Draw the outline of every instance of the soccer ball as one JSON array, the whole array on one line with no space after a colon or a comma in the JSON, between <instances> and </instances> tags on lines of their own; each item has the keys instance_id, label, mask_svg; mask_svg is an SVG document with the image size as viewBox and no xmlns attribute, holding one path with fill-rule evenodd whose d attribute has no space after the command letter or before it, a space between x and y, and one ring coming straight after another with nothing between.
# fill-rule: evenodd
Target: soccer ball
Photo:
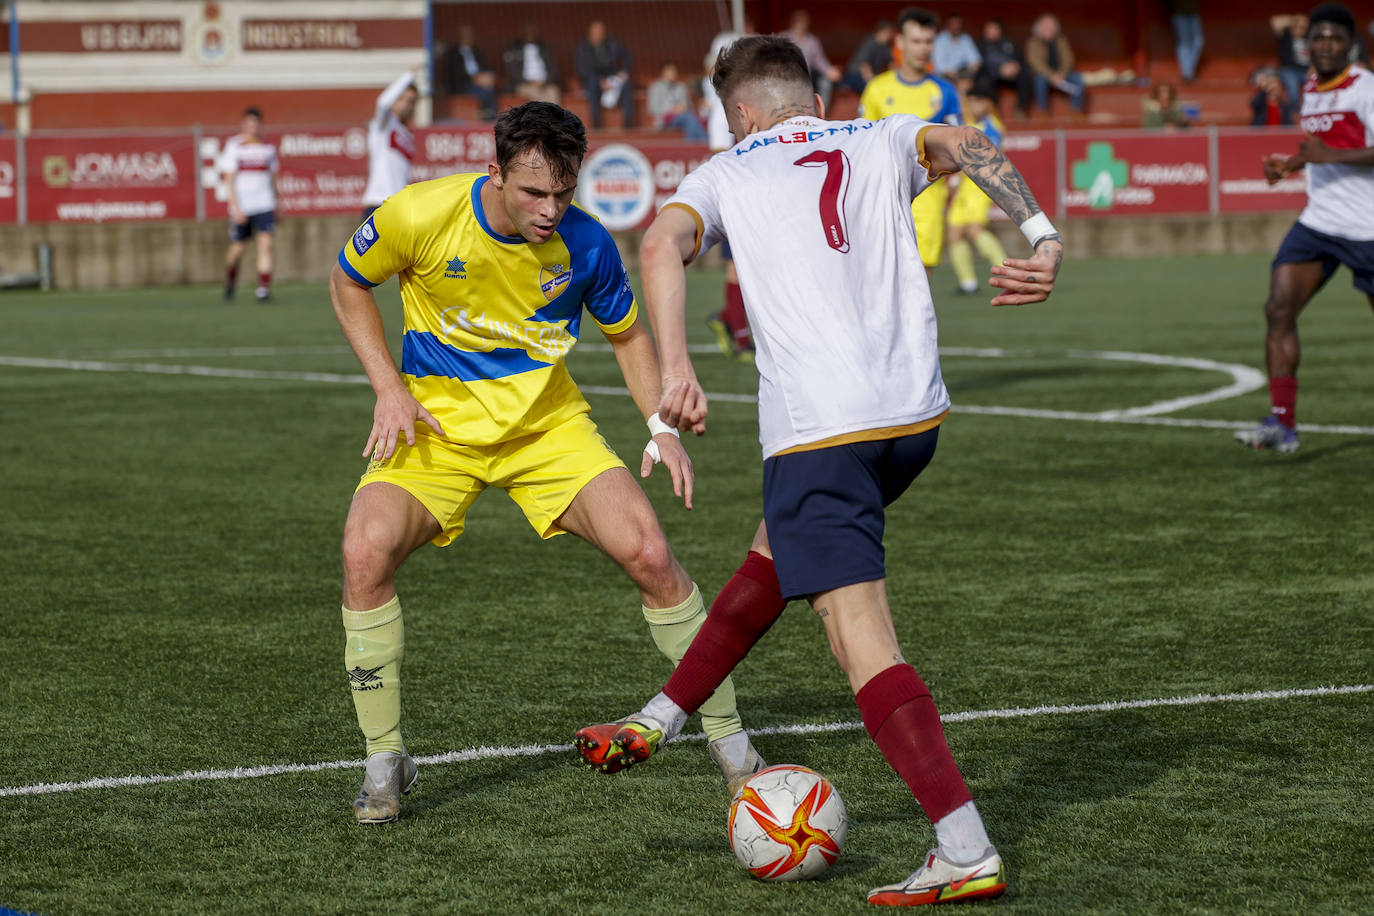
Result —
<instances>
[{"instance_id":1,"label":"soccer ball","mask_svg":"<svg viewBox=\"0 0 1374 916\"><path fill-rule=\"evenodd\" d=\"M847 818L844 803L832 784L819 773L799 765L783 764L768 767L753 775L731 804L728 827L731 846L740 864L757 878L768 881L786 881L810 879L824 872L840 855L847 831Z\"/></svg>"}]
</instances>

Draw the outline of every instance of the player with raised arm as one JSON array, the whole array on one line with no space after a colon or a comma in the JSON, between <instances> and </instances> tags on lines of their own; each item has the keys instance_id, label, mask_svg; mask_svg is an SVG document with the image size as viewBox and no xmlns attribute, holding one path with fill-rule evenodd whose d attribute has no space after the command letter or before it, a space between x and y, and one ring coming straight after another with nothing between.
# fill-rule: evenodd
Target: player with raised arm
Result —
<instances>
[{"instance_id":1,"label":"player with raised arm","mask_svg":"<svg viewBox=\"0 0 1374 916\"><path fill-rule=\"evenodd\" d=\"M273 242L279 163L276 146L262 137L262 112L253 106L244 111L241 123L241 132L227 140L220 158L220 170L225 182L230 223L224 294L225 302L233 301L240 263L247 240L256 236L256 264L259 280L254 294L259 302L269 301L273 261Z\"/></svg>"},{"instance_id":2,"label":"player with raised arm","mask_svg":"<svg viewBox=\"0 0 1374 916\"><path fill-rule=\"evenodd\" d=\"M368 125L369 170L367 183L364 190L362 219L367 219L385 200L408 184L414 153L414 137L409 127L414 114L419 95L415 82L415 71L408 71L398 77L381 92L376 100L373 116Z\"/></svg>"},{"instance_id":3,"label":"player with raised arm","mask_svg":"<svg viewBox=\"0 0 1374 916\"><path fill-rule=\"evenodd\" d=\"M673 556L645 494L588 417L590 409L564 364L578 337L584 306L611 344L625 381L652 434L639 469L645 478L660 459L670 471L675 492L691 507L694 477L676 430L657 417L660 372L652 341L641 319L620 254L605 227L571 203L587 141L578 118L550 102L531 102L505 113L495 125L496 160L485 173L455 175L405 187L367 218L340 253L329 283L337 319L376 392L374 419L364 453L372 459L355 492L343 537L345 663L359 724L367 740L366 775L353 811L360 824L393 822L418 772L400 734L400 666L406 645L395 576L407 556L427 542L445 547L463 531L467 509L488 485L507 490L541 538L572 532L606 553L636 584L655 645L676 664L707 616L699 591ZM702 709L711 754L731 787L763 766L739 722L732 685L724 682ZM372 287L399 274L405 326L400 370L390 356Z\"/></svg>"},{"instance_id":4,"label":"player with raised arm","mask_svg":"<svg viewBox=\"0 0 1374 916\"><path fill-rule=\"evenodd\" d=\"M1299 447L1296 416L1300 347L1296 324L1298 315L1342 263L1354 272L1354 287L1367 295L1374 308L1374 73L1348 60L1356 35L1355 19L1348 8L1338 3L1322 3L1309 14L1308 38L1313 71L1303 91L1300 122L1305 135L1294 157L1270 156L1263 165L1266 178L1272 184L1303 168L1307 172L1308 203L1280 245L1272 265L1269 297L1265 304L1267 365L1271 403L1271 414L1255 428L1236 432L1234 438L1250 448L1292 453Z\"/></svg>"},{"instance_id":5,"label":"player with raised arm","mask_svg":"<svg viewBox=\"0 0 1374 916\"><path fill-rule=\"evenodd\" d=\"M962 113L957 89L952 83L930 72L934 43L940 20L934 12L912 6L903 10L898 17L896 43L901 55L900 67L880 74L868 83L860 99L860 115L865 118L875 120L897 113L916 115L926 121L956 125L961 123ZM940 264L943 253L949 192L948 182L941 178L911 204L924 265L930 270Z\"/></svg>"},{"instance_id":6,"label":"player with raised arm","mask_svg":"<svg viewBox=\"0 0 1374 916\"><path fill-rule=\"evenodd\" d=\"M999 896L1005 888L1005 871L944 738L936 705L898 644L885 589L884 508L902 494L931 459L950 402L939 368L935 313L909 210L910 202L940 175L962 170L1019 224L1035 252L1029 260L1010 259L992 268L997 306L1042 302L1052 291L1064 252L1058 236L1019 174L983 132L898 114L879 121L825 121L800 53L776 37L742 39L723 54L714 77L738 144L689 174L646 232L641 251L645 295L664 369L660 417L682 429L704 432L708 405L685 346L685 265L725 235L732 239L758 348L760 436L764 454L763 519L747 561L712 607L707 623L661 693L625 721L583 728L577 739L585 759L611 772L644 761L679 732L689 711L739 662L794 598L806 598L823 621L832 651L847 675L868 732L929 817L938 843L910 878L869 892L870 904L911 905Z\"/></svg>"}]
</instances>

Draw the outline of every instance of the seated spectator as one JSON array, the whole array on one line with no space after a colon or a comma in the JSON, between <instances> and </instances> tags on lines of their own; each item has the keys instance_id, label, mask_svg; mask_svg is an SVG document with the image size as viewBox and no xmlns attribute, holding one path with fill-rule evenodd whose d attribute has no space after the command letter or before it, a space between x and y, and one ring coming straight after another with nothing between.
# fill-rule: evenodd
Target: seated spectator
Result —
<instances>
[{"instance_id":1,"label":"seated spectator","mask_svg":"<svg viewBox=\"0 0 1374 916\"><path fill-rule=\"evenodd\" d=\"M1177 98L1175 87L1169 83L1160 83L1154 87L1149 96L1142 100L1142 127L1149 129L1166 129L1185 128L1190 126L1190 122Z\"/></svg>"},{"instance_id":2,"label":"seated spectator","mask_svg":"<svg viewBox=\"0 0 1374 916\"><path fill-rule=\"evenodd\" d=\"M830 104L834 83L839 81L843 75L838 67L830 63L825 53L819 38L810 32L810 14L803 10L796 10L791 14L788 30L779 34L792 40L802 51L809 69L815 90L826 106Z\"/></svg>"},{"instance_id":3,"label":"seated spectator","mask_svg":"<svg viewBox=\"0 0 1374 916\"><path fill-rule=\"evenodd\" d=\"M537 26L527 21L522 31L522 37L511 43L504 55L507 84L511 91L528 99L559 103L561 98L556 61L548 47L539 37Z\"/></svg>"},{"instance_id":4,"label":"seated spectator","mask_svg":"<svg viewBox=\"0 0 1374 916\"><path fill-rule=\"evenodd\" d=\"M935 74L955 83L963 89L967 89L982 62L981 55L972 37L963 31L963 18L956 13L945 18L945 28L936 35L932 54L932 63Z\"/></svg>"},{"instance_id":5,"label":"seated spectator","mask_svg":"<svg viewBox=\"0 0 1374 916\"><path fill-rule=\"evenodd\" d=\"M1025 67L1015 43L1005 33L1004 23L996 18L984 23L981 38L977 43L982 63L976 83L996 89L1005 86L1014 88L1017 96L1017 113L1022 118L1028 116L1031 108L1032 88L1029 70Z\"/></svg>"},{"instance_id":6,"label":"seated spectator","mask_svg":"<svg viewBox=\"0 0 1374 916\"><path fill-rule=\"evenodd\" d=\"M892 23L886 19L877 23L873 32L868 35L848 63L842 78L844 85L860 94L871 79L876 75L890 68L893 61L892 47L895 31Z\"/></svg>"},{"instance_id":7,"label":"seated spectator","mask_svg":"<svg viewBox=\"0 0 1374 916\"><path fill-rule=\"evenodd\" d=\"M591 128L603 127L602 109L622 109L622 127L632 127L635 119L634 91L630 76L632 64L630 53L618 39L607 34L603 21L595 20L589 25L586 39L576 49L576 70L590 109Z\"/></svg>"},{"instance_id":8,"label":"seated spectator","mask_svg":"<svg viewBox=\"0 0 1374 916\"><path fill-rule=\"evenodd\" d=\"M652 123L659 129L676 129L682 131L686 140L706 143L707 134L703 124L694 111L690 92L686 84L680 80L678 67L672 62L663 65L659 79L649 85L647 100L647 109Z\"/></svg>"},{"instance_id":9,"label":"seated spectator","mask_svg":"<svg viewBox=\"0 0 1374 916\"><path fill-rule=\"evenodd\" d=\"M454 95L472 95L479 102L479 117L484 120L493 120L496 115L496 77L485 65L474 43L474 32L470 25L462 25L459 30L459 43L448 49L445 55L445 71L448 91Z\"/></svg>"},{"instance_id":10,"label":"seated spectator","mask_svg":"<svg viewBox=\"0 0 1374 916\"><path fill-rule=\"evenodd\" d=\"M1251 126L1288 126L1294 123L1295 107L1285 90L1276 70L1271 67L1263 67L1256 71L1251 80L1255 90L1250 100L1252 115Z\"/></svg>"},{"instance_id":11,"label":"seated spectator","mask_svg":"<svg viewBox=\"0 0 1374 916\"><path fill-rule=\"evenodd\" d=\"M1302 86L1306 79L1310 64L1310 51L1307 37L1308 19L1307 14L1273 15L1269 21L1276 38L1279 67L1278 76L1288 97L1294 105L1300 104Z\"/></svg>"},{"instance_id":12,"label":"seated spectator","mask_svg":"<svg viewBox=\"0 0 1374 916\"><path fill-rule=\"evenodd\" d=\"M1026 44L1025 57L1031 73L1033 90L1037 105L1041 111L1048 113L1051 87L1068 95L1074 112L1082 114L1086 95L1082 77L1074 68L1075 59L1067 38L1062 32L1057 17L1047 12L1036 19Z\"/></svg>"}]
</instances>

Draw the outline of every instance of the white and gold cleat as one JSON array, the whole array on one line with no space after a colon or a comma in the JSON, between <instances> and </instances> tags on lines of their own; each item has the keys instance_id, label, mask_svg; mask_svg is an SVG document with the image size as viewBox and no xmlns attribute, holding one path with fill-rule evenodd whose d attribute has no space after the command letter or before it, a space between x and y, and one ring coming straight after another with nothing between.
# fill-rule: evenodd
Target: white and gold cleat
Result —
<instances>
[{"instance_id":1,"label":"white and gold cleat","mask_svg":"<svg viewBox=\"0 0 1374 916\"><path fill-rule=\"evenodd\" d=\"M401 795L409 793L417 781L419 768L408 753L381 752L369 756L366 761L364 782L352 807L357 823L371 825L395 822L399 816Z\"/></svg>"},{"instance_id":2,"label":"white and gold cleat","mask_svg":"<svg viewBox=\"0 0 1374 916\"><path fill-rule=\"evenodd\" d=\"M712 759L720 769L728 791L732 799L742 791L749 778L768 766L749 740L746 733L740 732L743 739L742 748L735 745L740 741L733 735L708 743L708 751Z\"/></svg>"}]
</instances>

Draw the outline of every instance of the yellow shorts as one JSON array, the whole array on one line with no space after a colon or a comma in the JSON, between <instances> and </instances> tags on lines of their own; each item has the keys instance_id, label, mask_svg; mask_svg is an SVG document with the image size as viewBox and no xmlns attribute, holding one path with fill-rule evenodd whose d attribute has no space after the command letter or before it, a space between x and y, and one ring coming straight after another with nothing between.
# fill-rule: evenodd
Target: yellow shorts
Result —
<instances>
[{"instance_id":1,"label":"yellow shorts","mask_svg":"<svg viewBox=\"0 0 1374 916\"><path fill-rule=\"evenodd\" d=\"M987 225L992 202L985 192L965 176L960 181L954 192L948 218L949 224L953 226Z\"/></svg>"},{"instance_id":2,"label":"yellow shorts","mask_svg":"<svg viewBox=\"0 0 1374 916\"><path fill-rule=\"evenodd\" d=\"M948 182L942 178L915 198L912 204L912 210L919 249L923 264L929 268L938 266L942 257L945 233L945 210L948 199Z\"/></svg>"},{"instance_id":3,"label":"yellow shorts","mask_svg":"<svg viewBox=\"0 0 1374 916\"><path fill-rule=\"evenodd\" d=\"M460 445L437 437L417 434L415 446L408 446L402 438L392 458L371 461L357 488L379 481L394 484L414 496L439 523L442 531L432 541L438 546L447 546L463 532L466 512L481 491L489 485L506 489L540 537L549 538L564 532L556 523L583 487L605 470L625 466L603 438L585 412L552 429L489 446Z\"/></svg>"}]
</instances>

